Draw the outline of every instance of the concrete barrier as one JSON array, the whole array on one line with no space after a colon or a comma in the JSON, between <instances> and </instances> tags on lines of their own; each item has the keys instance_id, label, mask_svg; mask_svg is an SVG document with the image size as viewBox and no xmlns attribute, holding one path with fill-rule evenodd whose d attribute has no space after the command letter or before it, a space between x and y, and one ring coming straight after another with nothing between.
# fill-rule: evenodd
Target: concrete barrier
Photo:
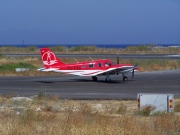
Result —
<instances>
[{"instance_id":1,"label":"concrete barrier","mask_svg":"<svg viewBox=\"0 0 180 135\"><path fill-rule=\"evenodd\" d=\"M15 68L16 72L22 72L29 71L29 68L16 68L16 70Z\"/></svg>"}]
</instances>

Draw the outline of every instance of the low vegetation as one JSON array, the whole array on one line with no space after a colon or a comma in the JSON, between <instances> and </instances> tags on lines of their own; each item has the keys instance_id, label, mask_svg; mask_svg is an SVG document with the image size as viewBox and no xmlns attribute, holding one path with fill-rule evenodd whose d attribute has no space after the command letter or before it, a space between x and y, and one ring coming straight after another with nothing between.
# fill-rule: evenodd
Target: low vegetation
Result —
<instances>
[{"instance_id":1,"label":"low vegetation","mask_svg":"<svg viewBox=\"0 0 180 135\"><path fill-rule=\"evenodd\" d=\"M97 50L98 48L95 46L78 46L76 47L72 47L71 46L70 51L75 52L85 52L89 51L93 52Z\"/></svg>"},{"instance_id":2,"label":"low vegetation","mask_svg":"<svg viewBox=\"0 0 180 135\"><path fill-rule=\"evenodd\" d=\"M142 59L144 60L136 59L120 59L120 63L131 63L135 65L139 65L138 66L140 70L140 72L151 71L169 70L171 70L180 69L180 60L176 60L162 59Z\"/></svg>"},{"instance_id":3,"label":"low vegetation","mask_svg":"<svg viewBox=\"0 0 180 135\"><path fill-rule=\"evenodd\" d=\"M144 135L171 134L178 135L180 132L180 111L172 113L165 113L157 115L149 115L151 108L146 107L143 111L139 112L137 106L137 101L132 100L128 101L112 100L72 100L60 99L57 95L50 97L46 96L43 91L39 91L41 92L35 96L31 98L17 99L12 98L13 94L9 94L5 96L0 96L0 119L1 117L0 126L0 134L7 135L11 134L16 135L27 134L25 135L40 134L44 134L49 135L56 134L60 135L69 134L77 135L82 134L88 134L103 135L107 134L114 135L119 134ZM175 108L179 108L180 99L175 99Z\"/></svg>"},{"instance_id":4,"label":"low vegetation","mask_svg":"<svg viewBox=\"0 0 180 135\"><path fill-rule=\"evenodd\" d=\"M52 75L58 75L60 74L49 72L43 72L37 71L37 69L43 67L43 63L42 62L41 57L6 57L2 56L1 58L0 56L0 76L15 76L13 75L22 76L33 76ZM136 65L138 65L140 72L150 71L169 70L180 69L180 60L159 59L119 59L119 62L122 63L128 63ZM62 58L62 62L63 61L66 63L76 63L76 61L72 58ZM15 68L29 68L29 71L27 72L15 72ZM88 58L77 58L77 59L79 62L84 61L91 61L91 59L87 57ZM116 58L111 58L111 60L115 62L117 61ZM100 58L92 58L95 59L102 59Z\"/></svg>"},{"instance_id":5,"label":"low vegetation","mask_svg":"<svg viewBox=\"0 0 180 135\"><path fill-rule=\"evenodd\" d=\"M100 48L94 45L82 45L70 47L69 47L61 45L57 46L53 46L55 47L49 46L49 47L51 50L58 54L93 54L91 53L98 54L180 54L180 47L165 47L167 48L160 47L156 45L143 45L133 46L129 46L126 48ZM22 47L4 46L1 46L0 49L0 54L39 54L39 50L38 47L34 46Z\"/></svg>"},{"instance_id":6,"label":"low vegetation","mask_svg":"<svg viewBox=\"0 0 180 135\"><path fill-rule=\"evenodd\" d=\"M12 64L6 64L0 65L0 71L3 71L1 72L6 71L15 71L15 69L20 67L21 68L30 68L28 69L32 70L37 68L31 64L27 63L14 63Z\"/></svg>"}]
</instances>

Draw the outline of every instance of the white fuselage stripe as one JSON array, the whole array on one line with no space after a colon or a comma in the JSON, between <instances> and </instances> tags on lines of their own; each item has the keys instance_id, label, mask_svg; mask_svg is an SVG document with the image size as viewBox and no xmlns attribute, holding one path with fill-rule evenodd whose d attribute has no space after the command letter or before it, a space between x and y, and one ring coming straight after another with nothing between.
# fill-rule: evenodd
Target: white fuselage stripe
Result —
<instances>
[{"instance_id":1,"label":"white fuselage stripe","mask_svg":"<svg viewBox=\"0 0 180 135\"><path fill-rule=\"evenodd\" d=\"M131 72L134 68L131 66L123 66L119 68L110 68L106 70L60 70L55 68L51 68L42 70L40 71L49 71L62 73L67 74L82 76L96 76L100 74L106 73L106 71L108 75L108 72L115 70L118 70L116 71L120 74L122 73ZM123 70L122 70L123 68L128 68Z\"/></svg>"}]
</instances>

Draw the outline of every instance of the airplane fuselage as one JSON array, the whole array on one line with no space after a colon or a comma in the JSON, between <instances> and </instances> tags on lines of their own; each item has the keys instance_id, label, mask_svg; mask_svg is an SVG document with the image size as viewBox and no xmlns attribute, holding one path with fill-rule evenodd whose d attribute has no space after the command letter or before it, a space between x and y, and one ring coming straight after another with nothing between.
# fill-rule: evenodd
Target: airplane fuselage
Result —
<instances>
[{"instance_id":1,"label":"airplane fuselage","mask_svg":"<svg viewBox=\"0 0 180 135\"><path fill-rule=\"evenodd\" d=\"M122 74L123 78L124 81L125 79L126 81L127 77L123 75L127 73L132 73L132 76L134 76L134 71L138 71L137 67L131 64L116 64L110 60L105 59L101 60L94 60L87 62L79 62L75 63L67 64L63 62L57 57L55 55L49 48L41 48L40 51L42 56L42 60L44 65L44 68L37 69L40 71L51 72L57 72L61 73L74 75L81 76L92 76L93 81L97 81L97 76L105 75L106 77L106 81L110 81L110 75L115 75L113 74L119 75L117 74Z\"/></svg>"}]
</instances>

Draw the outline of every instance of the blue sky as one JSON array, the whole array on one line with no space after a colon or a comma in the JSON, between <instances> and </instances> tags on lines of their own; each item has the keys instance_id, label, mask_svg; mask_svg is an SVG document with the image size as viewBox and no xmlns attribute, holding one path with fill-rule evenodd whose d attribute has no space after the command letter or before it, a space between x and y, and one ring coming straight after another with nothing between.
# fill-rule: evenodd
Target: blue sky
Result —
<instances>
[{"instance_id":1,"label":"blue sky","mask_svg":"<svg viewBox=\"0 0 180 135\"><path fill-rule=\"evenodd\" d=\"M29 45L48 44L180 44L180 0L0 0L0 45L22 45L22 37L24 37L24 43Z\"/></svg>"}]
</instances>

